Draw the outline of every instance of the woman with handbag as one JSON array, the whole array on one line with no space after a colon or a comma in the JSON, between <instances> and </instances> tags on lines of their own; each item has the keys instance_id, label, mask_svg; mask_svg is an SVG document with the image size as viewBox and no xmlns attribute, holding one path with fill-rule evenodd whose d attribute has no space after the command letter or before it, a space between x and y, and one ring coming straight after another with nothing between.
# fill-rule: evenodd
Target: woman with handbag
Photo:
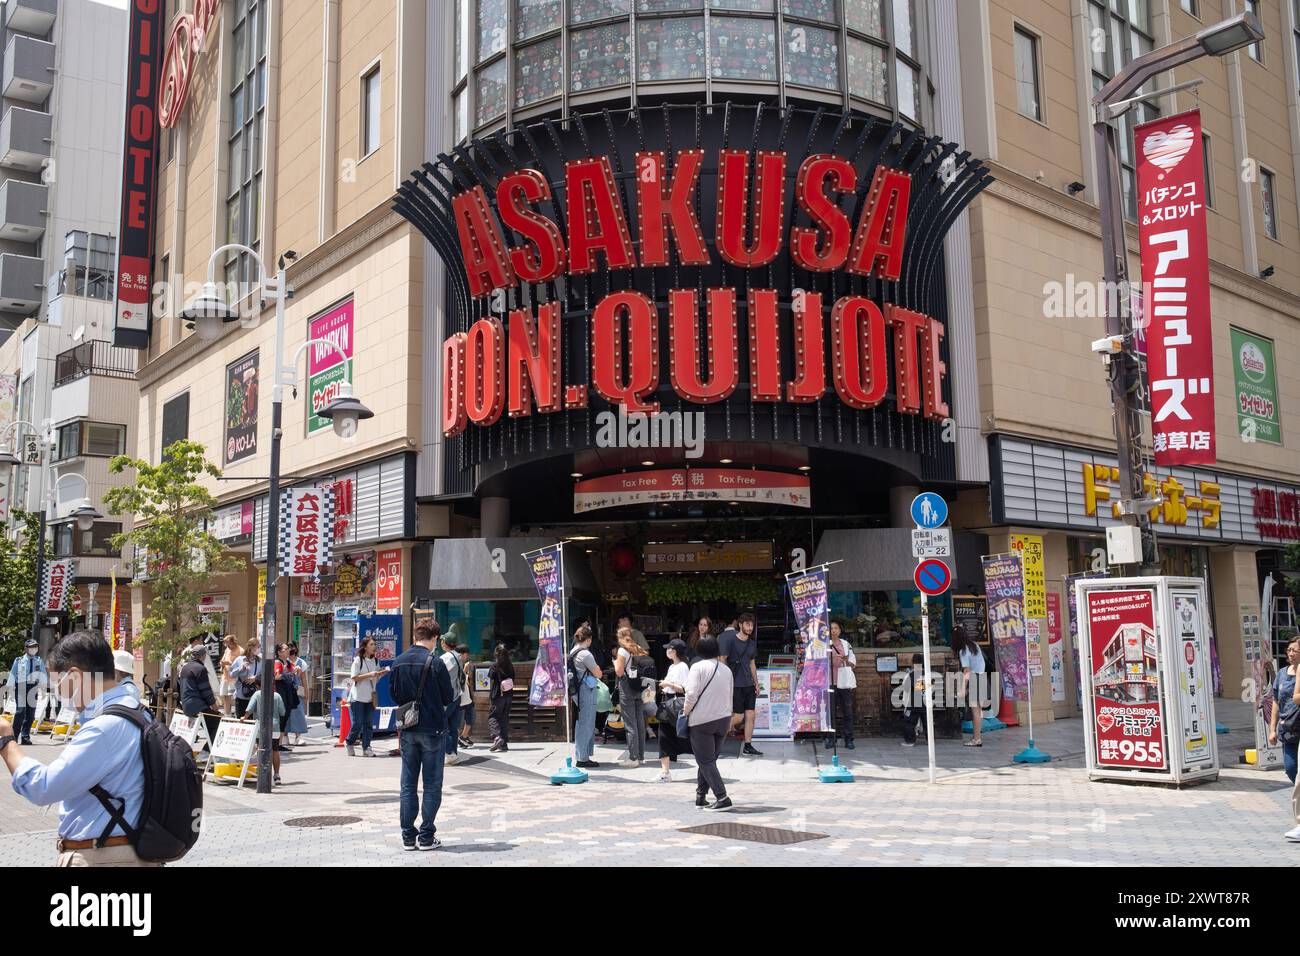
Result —
<instances>
[{"instance_id":1,"label":"woman with handbag","mask_svg":"<svg viewBox=\"0 0 1300 956\"><path fill-rule=\"evenodd\" d=\"M351 727L346 742L347 756L355 756L355 743L362 742L363 756L371 757L377 756L371 748L376 681L389 672L387 668L380 669L377 657L377 645L373 638L367 636L361 639L350 670L351 684L347 695L350 707Z\"/></svg>"},{"instance_id":2,"label":"woman with handbag","mask_svg":"<svg viewBox=\"0 0 1300 956\"><path fill-rule=\"evenodd\" d=\"M514 683L514 668L506 644L497 644L494 653L494 662L489 671L490 683L490 698L489 731L494 741L488 752L508 752L509 722L509 714Z\"/></svg>"},{"instance_id":3,"label":"woman with handbag","mask_svg":"<svg viewBox=\"0 0 1300 956\"><path fill-rule=\"evenodd\" d=\"M683 713L685 687L689 673L689 666L686 662L688 652L687 645L680 639L673 639L666 647L666 653L670 664L666 676L659 684L663 694L658 713L659 729L658 735L661 764L660 782L671 782L670 766L681 754L690 752L690 736L680 737L676 733L677 720Z\"/></svg>"},{"instance_id":4,"label":"woman with handbag","mask_svg":"<svg viewBox=\"0 0 1300 956\"><path fill-rule=\"evenodd\" d=\"M643 696L645 685L639 670L639 659L649 657L649 651L635 640L633 629L626 625L618 628L617 635L619 646L615 663L615 671L619 681L619 709L624 724L628 748L628 757L620 761L620 766L631 768L639 767L644 758L646 729L647 725Z\"/></svg>"},{"instance_id":5,"label":"woman with handbag","mask_svg":"<svg viewBox=\"0 0 1300 956\"><path fill-rule=\"evenodd\" d=\"M281 750L287 752L293 750L288 744L288 732L287 728L289 716L299 704L300 698L298 691L300 681L293 662L291 647L287 642L276 645L276 659L274 663L274 682L276 692L284 702L285 712L279 723L279 729L282 736Z\"/></svg>"},{"instance_id":6,"label":"woman with handbag","mask_svg":"<svg viewBox=\"0 0 1300 956\"><path fill-rule=\"evenodd\" d=\"M1282 746L1284 769L1293 785L1297 776L1297 754L1300 743L1300 705L1296 701L1297 673L1300 669L1300 636L1289 641L1286 649L1287 665L1279 670L1272 686L1274 704L1269 722L1269 746L1277 746L1280 739Z\"/></svg>"},{"instance_id":7,"label":"woman with handbag","mask_svg":"<svg viewBox=\"0 0 1300 956\"><path fill-rule=\"evenodd\" d=\"M578 627L573 638L574 647L570 654L570 669L577 693L574 699L578 710L575 731L576 766L587 769L600 766L593 758L595 729L597 710L597 688L603 675L590 649L593 634L590 626L585 623Z\"/></svg>"},{"instance_id":8,"label":"woman with handbag","mask_svg":"<svg viewBox=\"0 0 1300 956\"><path fill-rule=\"evenodd\" d=\"M849 642L842 636L842 627L839 621L832 621L830 625L832 661L832 673L834 677L834 709L836 730L843 736L845 749L855 749L853 733L853 699L857 684L855 671L856 657Z\"/></svg>"},{"instance_id":9,"label":"woman with handbag","mask_svg":"<svg viewBox=\"0 0 1300 956\"><path fill-rule=\"evenodd\" d=\"M690 668L685 685L686 696L682 717L677 726L679 737L684 729L689 728L689 737L697 763L697 790L695 806L711 810L726 810L732 806L716 764L732 720L733 678L729 668L719 662L719 643L716 637L709 635L701 638L697 646L699 658ZM711 788L716 800L708 804L707 794Z\"/></svg>"}]
</instances>

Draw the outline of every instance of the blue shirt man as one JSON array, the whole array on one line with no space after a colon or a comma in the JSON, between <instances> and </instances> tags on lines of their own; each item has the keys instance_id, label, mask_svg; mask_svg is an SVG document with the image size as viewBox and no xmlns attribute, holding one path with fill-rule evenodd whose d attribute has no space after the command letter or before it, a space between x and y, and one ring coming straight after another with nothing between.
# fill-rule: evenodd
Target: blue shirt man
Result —
<instances>
[{"instance_id":1,"label":"blue shirt man","mask_svg":"<svg viewBox=\"0 0 1300 956\"><path fill-rule=\"evenodd\" d=\"M435 850L442 844L436 837L435 818L441 802L445 754L444 739L448 730L447 709L455 699L448 671L434 655L441 631L438 623L420 624L415 630L413 646L393 661L389 677L389 689L395 703L400 705L419 700L419 721L414 728L401 731L399 739L402 760L399 810L402 841L405 850ZM417 801L417 787L422 780L424 789L422 801ZM420 828L416 829L417 802L420 815ZM423 693L419 688L423 676Z\"/></svg>"},{"instance_id":2,"label":"blue shirt man","mask_svg":"<svg viewBox=\"0 0 1300 956\"><path fill-rule=\"evenodd\" d=\"M6 684L7 690L15 696L15 734L23 745L31 745L30 733L35 719L38 692L46 685L47 677L45 665L37 651L38 641L29 638L25 643L24 653L13 662Z\"/></svg>"},{"instance_id":3,"label":"blue shirt man","mask_svg":"<svg viewBox=\"0 0 1300 956\"><path fill-rule=\"evenodd\" d=\"M13 776L13 791L39 806L60 802L59 866L157 866L140 860L129 840L91 790L98 785L122 804L122 816L130 822L140 819L145 775L138 728L124 718L103 713L111 705L142 706L129 687L116 684L112 652L102 637L91 632L79 632L62 639L49 661L55 692L79 711L82 726L49 766L23 755L8 723L0 720L0 755ZM107 838L101 848L94 845L102 838Z\"/></svg>"}]
</instances>

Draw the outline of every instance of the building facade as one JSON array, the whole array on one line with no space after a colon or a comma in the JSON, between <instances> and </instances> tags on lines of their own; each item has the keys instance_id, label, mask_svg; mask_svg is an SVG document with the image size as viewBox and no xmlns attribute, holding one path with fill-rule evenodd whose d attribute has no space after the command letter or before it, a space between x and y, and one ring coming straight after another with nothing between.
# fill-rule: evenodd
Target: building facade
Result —
<instances>
[{"instance_id":1,"label":"building facade","mask_svg":"<svg viewBox=\"0 0 1300 956\"><path fill-rule=\"evenodd\" d=\"M1236 12L1229 0L1050 0L458 0L443 4L228 0L219 4L171 126L161 130L149 347L141 353L137 453L154 460L178 436L201 441L220 467L218 531L249 563L213 585L213 626L244 639L255 635L265 532L274 319L259 303L254 259L214 249L238 241L274 263L290 250L285 360L310 337L328 337L347 352L347 372L330 349L310 348L285 399L285 482L331 486L340 515L334 565L320 581L293 579L282 590L281 635L306 639L318 675L336 669L362 619L431 612L485 660L500 641L525 665L535 653L539 605L520 552L568 540L571 620L590 618L604 639L624 613L658 646L699 619L757 611L763 655L788 653L794 639L782 574L827 563L835 613L861 650L860 713L869 728L890 722L889 680L874 665L907 664L921 633L906 505L919 490L939 491L952 506L957 586L931 613L937 642L983 615L980 556L1008 551L1016 534L1041 535L1054 612L1033 699L1038 720L1077 714L1066 577L1105 569L1104 529L1118 494L1105 374L1088 345L1102 333L1101 313L1074 294L1101 273L1088 98L1125 59ZM1259 574L1278 564L1294 523L1296 455L1284 421L1256 421L1244 442L1237 385L1265 354L1274 417L1292 405L1299 283L1296 2L1260 5L1268 37L1260 49L1187 67L1158 85L1202 77L1199 88L1156 101L1126 124L1125 182L1132 186L1132 122L1200 106L1206 126L1220 462L1211 470L1151 474L1164 499L1157 523L1167 567L1209 579L1221 690L1234 694L1259 608ZM208 274L232 286L248 317L214 344L197 339L179 313ZM313 416L345 373L376 416L345 441ZM842 187L840 221L806 183ZM619 407L660 414L643 434ZM517 719L545 733L546 716L520 706ZM845 362L876 348L877 363Z\"/></svg>"}]
</instances>

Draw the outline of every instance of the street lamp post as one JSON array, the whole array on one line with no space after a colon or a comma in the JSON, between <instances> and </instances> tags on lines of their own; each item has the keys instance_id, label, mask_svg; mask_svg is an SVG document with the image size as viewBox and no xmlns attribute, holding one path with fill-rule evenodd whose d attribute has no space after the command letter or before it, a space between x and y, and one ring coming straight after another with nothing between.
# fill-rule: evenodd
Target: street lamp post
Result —
<instances>
[{"instance_id":1,"label":"street lamp post","mask_svg":"<svg viewBox=\"0 0 1300 956\"><path fill-rule=\"evenodd\" d=\"M258 264L263 299L275 302L275 356L272 393L272 422L268 506L266 517L266 600L263 609L262 664L260 683L262 704L259 710L259 772L257 778L257 792L272 792L271 745L274 708L269 703L273 694L278 570L278 522L280 483L283 391L286 386L296 388L296 365L308 345L323 344L339 352L346 366L347 357L336 345L325 340L309 339L298 348L290 364L284 364L284 344L286 324L286 303L293 293L287 282L286 263L298 257L290 250L279 257L277 274L273 280L268 278L264 261L257 252L242 244L227 244L213 251L208 264L208 278L199 294L182 312L182 318L192 322L195 334L205 341L215 341L224 333L226 326L238 320L238 314L215 281L215 268L218 257L229 250L248 253ZM345 380L338 396L317 413L321 417L331 420L335 433L344 438L353 437L359 420L373 417L373 413L353 396L351 384Z\"/></svg>"},{"instance_id":2,"label":"street lamp post","mask_svg":"<svg viewBox=\"0 0 1300 956\"><path fill-rule=\"evenodd\" d=\"M1145 513L1157 503L1145 499L1143 479L1143 425L1136 397L1141 385L1140 365L1133 338L1133 327L1128 298L1129 279L1121 186L1122 179L1116 121L1136 103L1174 91L1167 90L1138 95L1137 91L1155 75L1204 56L1223 56L1263 39L1264 33L1257 16L1246 11L1178 41L1136 57L1105 83L1092 99L1101 234L1104 264L1103 277L1108 294L1100 297L1105 312L1107 337L1093 346L1107 358L1117 445L1121 491L1120 510L1123 523L1138 527L1141 540L1141 568L1146 573L1157 573L1159 564L1155 533Z\"/></svg>"}]
</instances>

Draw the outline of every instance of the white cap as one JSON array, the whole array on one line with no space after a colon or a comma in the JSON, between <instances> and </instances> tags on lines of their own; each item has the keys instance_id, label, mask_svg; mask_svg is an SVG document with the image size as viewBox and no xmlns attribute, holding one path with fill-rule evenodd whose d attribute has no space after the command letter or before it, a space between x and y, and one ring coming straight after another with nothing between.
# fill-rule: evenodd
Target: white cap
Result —
<instances>
[{"instance_id":1,"label":"white cap","mask_svg":"<svg viewBox=\"0 0 1300 956\"><path fill-rule=\"evenodd\" d=\"M126 650L118 650L113 652L114 666L116 671L134 674L135 659L131 652Z\"/></svg>"}]
</instances>

